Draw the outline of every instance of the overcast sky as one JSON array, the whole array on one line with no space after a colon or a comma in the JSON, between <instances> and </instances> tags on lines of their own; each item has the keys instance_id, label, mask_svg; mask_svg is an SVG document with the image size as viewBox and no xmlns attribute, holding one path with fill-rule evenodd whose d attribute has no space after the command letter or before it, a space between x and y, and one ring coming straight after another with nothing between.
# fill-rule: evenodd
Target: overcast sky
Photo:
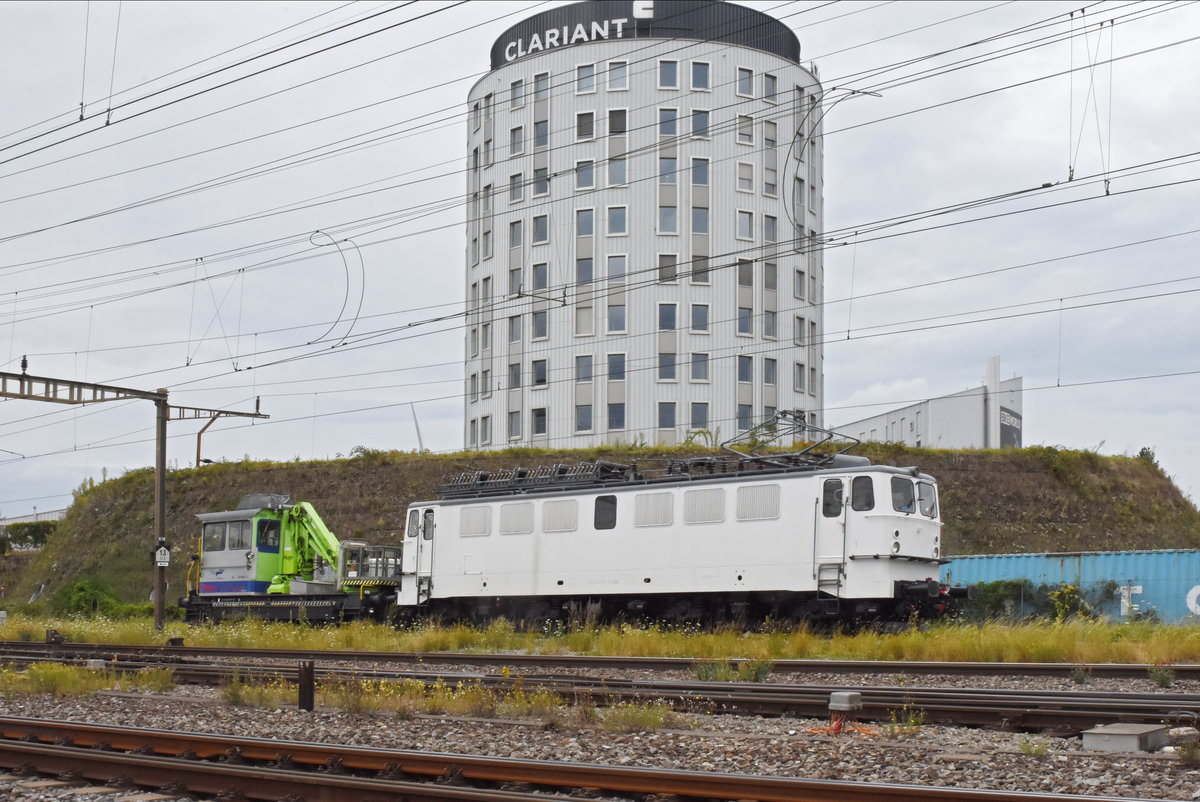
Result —
<instances>
[{"instance_id":1,"label":"overcast sky","mask_svg":"<svg viewBox=\"0 0 1200 802\"><path fill-rule=\"evenodd\" d=\"M305 460L349 455L354 448L452 450L462 445L463 208L466 93L488 66L489 46L511 23L557 3L0 2L0 371L46 376L144 389L168 388L174 405L252 411L257 397L270 420L221 419L202 436L204 459ZM1178 3L896 3L746 2L789 23L828 91L825 124L826 291L825 338L826 423L836 425L899 405L982 385L987 358L999 356L1002 375L1024 379L1024 442L1133 455L1147 445L1188 495L1200 488L1198 312L1200 220L1200 117L1194 79L1200 55L1200 7ZM79 484L154 464L153 404L131 400L76 407L0 400L0 517L64 508ZM194 465L200 421L170 423L169 463ZM683 57L703 57L710 47L699 42Z\"/></svg>"}]
</instances>

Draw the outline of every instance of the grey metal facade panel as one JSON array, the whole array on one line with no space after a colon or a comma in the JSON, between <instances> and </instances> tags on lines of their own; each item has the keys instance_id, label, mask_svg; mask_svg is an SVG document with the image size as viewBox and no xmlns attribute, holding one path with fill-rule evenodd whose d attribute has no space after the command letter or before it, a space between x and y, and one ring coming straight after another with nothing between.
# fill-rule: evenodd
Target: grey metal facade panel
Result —
<instances>
[{"instance_id":1,"label":"grey metal facade panel","mask_svg":"<svg viewBox=\"0 0 1200 802\"><path fill-rule=\"evenodd\" d=\"M515 61L564 47L579 47L597 41L645 38L690 39L758 49L797 63L800 58L800 41L785 24L761 12L721 0L658 0L654 4L654 16L648 19L635 19L631 0L590 0L551 9L523 20L509 28L496 40L491 49L491 69L495 70ZM606 23L604 36L592 24ZM555 44L547 46L548 33L553 33ZM567 38L575 43L562 44L564 30ZM583 38L576 26L583 26ZM623 21L619 27L613 23L617 20Z\"/></svg>"}]
</instances>

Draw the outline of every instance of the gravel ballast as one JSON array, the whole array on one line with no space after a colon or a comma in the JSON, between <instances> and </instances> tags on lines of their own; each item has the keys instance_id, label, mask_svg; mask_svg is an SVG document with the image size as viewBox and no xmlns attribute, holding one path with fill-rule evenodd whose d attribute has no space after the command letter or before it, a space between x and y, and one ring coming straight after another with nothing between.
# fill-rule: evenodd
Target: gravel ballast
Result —
<instances>
[{"instance_id":1,"label":"gravel ballast","mask_svg":"<svg viewBox=\"0 0 1200 802\"><path fill-rule=\"evenodd\" d=\"M102 693L81 697L16 695L0 700L0 711L8 715L174 730L519 758L869 782L1163 799L1200 799L1200 768L1185 766L1175 754L1084 752L1079 739L930 725L899 731L893 727L869 726L870 732L822 733L829 720L686 714L668 729L622 734L597 727L546 726L542 721L432 716L400 717L393 714L368 715L321 708L309 713L288 707L272 710L230 706L217 689L188 688L161 694ZM774 675L770 681L838 684L1081 689L1067 679L813 675ZM0 797L25 802L135 798L134 792L85 794L59 787L30 787L28 778L0 774ZM1152 691L1149 680L1095 680L1089 681L1086 690ZM1179 682L1170 692L1195 691Z\"/></svg>"}]
</instances>

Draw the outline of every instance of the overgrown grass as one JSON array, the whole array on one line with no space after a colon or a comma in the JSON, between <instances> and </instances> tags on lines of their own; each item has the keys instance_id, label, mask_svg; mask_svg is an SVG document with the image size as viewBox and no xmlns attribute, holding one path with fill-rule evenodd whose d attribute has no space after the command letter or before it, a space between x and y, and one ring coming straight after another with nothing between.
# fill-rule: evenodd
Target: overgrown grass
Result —
<instances>
[{"instance_id":1,"label":"overgrown grass","mask_svg":"<svg viewBox=\"0 0 1200 802\"><path fill-rule=\"evenodd\" d=\"M13 613L0 628L0 640L43 641L47 629L57 629L68 641L132 645L159 645L176 636L188 645L293 649L309 652L344 650L415 652L508 652L538 654L591 654L688 658L699 662L741 659L758 666L785 659L838 659L920 661L1050 662L1073 664L1116 662L1165 666L1200 662L1200 627L1142 622L1114 624L1080 619L1035 623L940 624L888 635L870 631L824 635L802 629L749 632L732 628L704 632L691 628L620 625L520 629L501 619L485 627L415 625L403 628L360 622L328 627L301 626L252 620L194 627L173 621L157 632L149 619L113 619L102 617L29 617Z\"/></svg>"},{"instance_id":2,"label":"overgrown grass","mask_svg":"<svg viewBox=\"0 0 1200 802\"><path fill-rule=\"evenodd\" d=\"M692 665L691 672L698 679L704 681L723 681L762 682L773 672L773 664L768 660L749 660L737 662L736 666L725 660L702 660Z\"/></svg>"},{"instance_id":3,"label":"overgrown grass","mask_svg":"<svg viewBox=\"0 0 1200 802\"><path fill-rule=\"evenodd\" d=\"M6 696L18 693L48 694L59 697L87 695L102 690L163 692L174 687L173 671L169 668L146 669L130 672L116 672L106 669L55 663L33 663L22 671L10 665L0 669L0 693Z\"/></svg>"}]
</instances>

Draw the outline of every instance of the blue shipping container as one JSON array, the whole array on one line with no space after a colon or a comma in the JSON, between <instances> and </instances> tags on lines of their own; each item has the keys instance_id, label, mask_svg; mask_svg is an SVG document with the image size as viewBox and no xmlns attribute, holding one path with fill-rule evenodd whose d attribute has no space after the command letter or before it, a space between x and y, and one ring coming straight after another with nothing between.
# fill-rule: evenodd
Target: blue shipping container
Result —
<instances>
[{"instance_id":1,"label":"blue shipping container","mask_svg":"<svg viewBox=\"0 0 1200 802\"><path fill-rule=\"evenodd\" d=\"M942 566L941 577L946 584L966 585L1009 580L1028 580L1034 587L1045 586L1052 588L1065 584L1077 586L1100 615L1113 620L1151 612L1166 623L1200 622L1200 550L1157 550L1147 551L1053 553L980 555L950 557L951 562Z\"/></svg>"}]
</instances>

